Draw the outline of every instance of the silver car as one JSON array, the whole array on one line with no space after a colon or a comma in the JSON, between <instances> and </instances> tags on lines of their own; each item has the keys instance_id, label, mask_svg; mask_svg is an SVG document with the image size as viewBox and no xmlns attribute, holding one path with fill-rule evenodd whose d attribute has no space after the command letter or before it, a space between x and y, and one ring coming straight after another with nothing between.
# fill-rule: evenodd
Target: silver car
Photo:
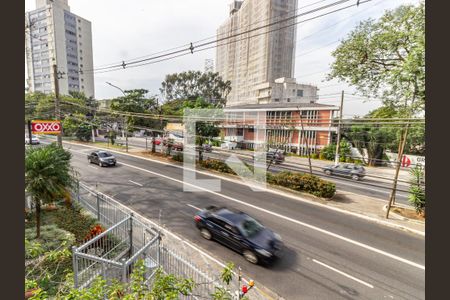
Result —
<instances>
[{"instance_id":1,"label":"silver car","mask_svg":"<svg viewBox=\"0 0 450 300\"><path fill-rule=\"evenodd\" d=\"M337 165L330 165L323 168L324 173L328 175L335 175L349 177L353 179L354 180L359 180L363 178L366 174L365 169L363 166L352 164L339 164Z\"/></svg>"}]
</instances>

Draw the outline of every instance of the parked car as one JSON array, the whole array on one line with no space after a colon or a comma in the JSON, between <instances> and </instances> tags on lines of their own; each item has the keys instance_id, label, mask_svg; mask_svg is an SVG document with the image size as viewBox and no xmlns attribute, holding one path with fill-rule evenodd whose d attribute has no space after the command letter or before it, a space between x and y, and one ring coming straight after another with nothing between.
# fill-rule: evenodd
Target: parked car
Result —
<instances>
[{"instance_id":1,"label":"parked car","mask_svg":"<svg viewBox=\"0 0 450 300\"><path fill-rule=\"evenodd\" d=\"M36 135L32 135L31 145L32 144L40 144L40 140L39 139ZM29 136L27 133L25 136L25 144L30 144L30 141Z\"/></svg>"},{"instance_id":2,"label":"parked car","mask_svg":"<svg viewBox=\"0 0 450 300\"><path fill-rule=\"evenodd\" d=\"M199 212L194 218L197 227L200 231L201 236L208 240L215 240L232 249L242 254L246 260L254 264L271 262L282 254L283 244L280 236L264 226L259 222L244 212L236 211L223 207L210 206Z\"/></svg>"},{"instance_id":3,"label":"parked car","mask_svg":"<svg viewBox=\"0 0 450 300\"><path fill-rule=\"evenodd\" d=\"M104 151L94 151L88 155L88 162L97 164L101 167L106 166L115 166L117 161L116 162L116 158L113 155L108 152Z\"/></svg>"},{"instance_id":4,"label":"parked car","mask_svg":"<svg viewBox=\"0 0 450 300\"><path fill-rule=\"evenodd\" d=\"M279 164L285 161L285 157L283 151L279 150L269 150L266 155L266 157L268 161L272 160L277 164Z\"/></svg>"},{"instance_id":5,"label":"parked car","mask_svg":"<svg viewBox=\"0 0 450 300\"><path fill-rule=\"evenodd\" d=\"M285 161L285 157L283 151L279 150L268 150L270 151L266 152L266 161L268 162L272 160L275 164L279 164L284 162ZM260 161L264 160L264 155L262 152L261 155L253 155L253 158Z\"/></svg>"},{"instance_id":6,"label":"parked car","mask_svg":"<svg viewBox=\"0 0 450 300\"><path fill-rule=\"evenodd\" d=\"M359 180L363 178L366 174L365 168L363 166L352 164L339 164L337 165L330 165L323 168L324 173L328 175L336 175L341 176L350 177L355 180Z\"/></svg>"},{"instance_id":7,"label":"parked car","mask_svg":"<svg viewBox=\"0 0 450 300\"><path fill-rule=\"evenodd\" d=\"M206 152L212 152L212 146L209 144L203 144L202 147L203 151ZM197 151L199 151L200 146L196 146L195 149Z\"/></svg>"},{"instance_id":8,"label":"parked car","mask_svg":"<svg viewBox=\"0 0 450 300\"><path fill-rule=\"evenodd\" d=\"M154 143L156 145L160 145L161 143L161 139L159 138L155 138ZM153 139L152 142L153 144Z\"/></svg>"}]
</instances>

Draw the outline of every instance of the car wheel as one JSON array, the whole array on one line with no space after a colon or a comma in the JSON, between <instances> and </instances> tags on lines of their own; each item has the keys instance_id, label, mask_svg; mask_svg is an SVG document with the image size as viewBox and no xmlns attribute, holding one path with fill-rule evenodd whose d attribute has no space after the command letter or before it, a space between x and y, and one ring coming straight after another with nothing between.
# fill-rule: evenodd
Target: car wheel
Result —
<instances>
[{"instance_id":1,"label":"car wheel","mask_svg":"<svg viewBox=\"0 0 450 300\"><path fill-rule=\"evenodd\" d=\"M99 161L99 166L102 167L103 167L103 165L101 161Z\"/></svg>"},{"instance_id":2,"label":"car wheel","mask_svg":"<svg viewBox=\"0 0 450 300\"><path fill-rule=\"evenodd\" d=\"M88 158L88 162L91 164L92 163L91 159Z\"/></svg>"},{"instance_id":3,"label":"car wheel","mask_svg":"<svg viewBox=\"0 0 450 300\"><path fill-rule=\"evenodd\" d=\"M353 174L352 177L352 179L357 181L358 179L359 181L359 176L355 174Z\"/></svg>"},{"instance_id":4,"label":"car wheel","mask_svg":"<svg viewBox=\"0 0 450 300\"><path fill-rule=\"evenodd\" d=\"M249 250L245 250L243 253L245 259L251 263L253 264L257 264L258 263L258 259L256 255L251 251Z\"/></svg>"},{"instance_id":5,"label":"car wheel","mask_svg":"<svg viewBox=\"0 0 450 300\"><path fill-rule=\"evenodd\" d=\"M208 239L206 240L210 240L212 239L212 235L211 232L207 229L206 228L202 228L200 231L201 234L203 238Z\"/></svg>"},{"instance_id":6,"label":"car wheel","mask_svg":"<svg viewBox=\"0 0 450 300\"><path fill-rule=\"evenodd\" d=\"M327 175L331 175L331 171L329 170L325 170L325 174Z\"/></svg>"}]
</instances>

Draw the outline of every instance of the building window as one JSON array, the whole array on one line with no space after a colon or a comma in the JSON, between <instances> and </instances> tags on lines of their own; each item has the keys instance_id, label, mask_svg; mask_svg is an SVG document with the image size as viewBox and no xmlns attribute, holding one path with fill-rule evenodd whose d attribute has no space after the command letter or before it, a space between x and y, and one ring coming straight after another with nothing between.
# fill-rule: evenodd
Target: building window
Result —
<instances>
[{"instance_id":1,"label":"building window","mask_svg":"<svg viewBox=\"0 0 450 300\"><path fill-rule=\"evenodd\" d=\"M274 100L275 102L279 102L279 98L275 98Z\"/></svg>"},{"instance_id":2,"label":"building window","mask_svg":"<svg viewBox=\"0 0 450 300\"><path fill-rule=\"evenodd\" d=\"M303 90L297 90L297 97L303 97Z\"/></svg>"},{"instance_id":3,"label":"building window","mask_svg":"<svg viewBox=\"0 0 450 300\"><path fill-rule=\"evenodd\" d=\"M236 133L237 136L243 136L243 128L237 128Z\"/></svg>"},{"instance_id":4,"label":"building window","mask_svg":"<svg viewBox=\"0 0 450 300\"><path fill-rule=\"evenodd\" d=\"M290 98L287 98L287 102L290 102Z\"/></svg>"}]
</instances>

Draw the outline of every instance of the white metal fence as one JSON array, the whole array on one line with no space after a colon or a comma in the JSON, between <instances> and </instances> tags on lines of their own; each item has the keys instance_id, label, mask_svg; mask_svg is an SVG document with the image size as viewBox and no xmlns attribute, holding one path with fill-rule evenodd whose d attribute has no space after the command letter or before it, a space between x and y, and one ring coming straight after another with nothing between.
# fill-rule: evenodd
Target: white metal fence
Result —
<instances>
[{"instance_id":1,"label":"white metal fence","mask_svg":"<svg viewBox=\"0 0 450 300\"><path fill-rule=\"evenodd\" d=\"M79 183L78 188L73 192L72 196L81 206L94 215L107 230L80 246L73 248L73 262L75 287L80 288L86 287L99 275L109 282L114 279L124 282L128 281L134 263L139 259L143 259L148 270L146 277L147 284L151 284L154 273L158 267L162 267L165 273L185 278L189 278L196 282L192 295L184 298L191 299L210 298L218 283L218 273L202 270L189 259L170 247L170 243L161 244L160 228L137 214L127 207L122 205L110 197L89 187L83 183Z\"/></svg>"}]
</instances>

